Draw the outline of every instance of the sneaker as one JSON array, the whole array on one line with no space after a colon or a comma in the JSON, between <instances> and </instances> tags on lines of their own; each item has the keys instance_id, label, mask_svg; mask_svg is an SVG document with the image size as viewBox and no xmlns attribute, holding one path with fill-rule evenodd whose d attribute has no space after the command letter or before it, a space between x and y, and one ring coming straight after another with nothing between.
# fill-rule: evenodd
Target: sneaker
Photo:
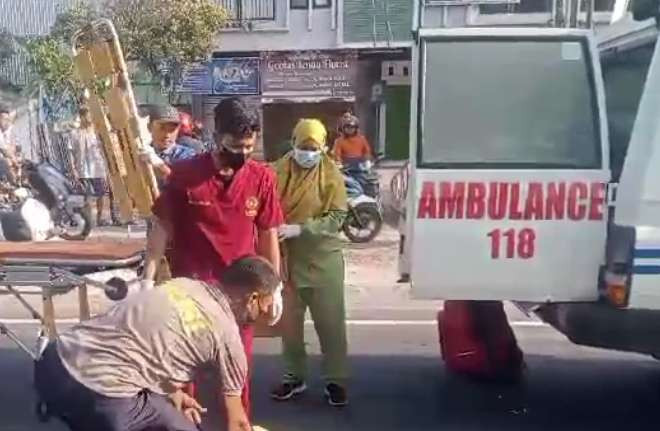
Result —
<instances>
[{"instance_id":1,"label":"sneaker","mask_svg":"<svg viewBox=\"0 0 660 431\"><path fill-rule=\"evenodd\" d=\"M347 392L345 388L335 383L331 383L326 386L325 391L325 395L328 402L331 406L338 407L342 407L347 405L348 401Z\"/></svg>"},{"instance_id":2,"label":"sneaker","mask_svg":"<svg viewBox=\"0 0 660 431\"><path fill-rule=\"evenodd\" d=\"M285 375L281 384L275 388L271 392L271 397L276 400L280 401L284 401L292 399L296 396L301 394L306 391L307 387L304 381L298 378L291 375Z\"/></svg>"}]
</instances>

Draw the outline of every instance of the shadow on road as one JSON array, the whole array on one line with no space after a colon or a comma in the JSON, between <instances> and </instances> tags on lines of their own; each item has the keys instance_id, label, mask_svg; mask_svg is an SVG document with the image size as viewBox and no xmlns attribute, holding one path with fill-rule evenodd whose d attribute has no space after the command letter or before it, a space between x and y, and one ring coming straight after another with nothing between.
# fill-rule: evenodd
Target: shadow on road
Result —
<instances>
[{"instance_id":1,"label":"shadow on road","mask_svg":"<svg viewBox=\"0 0 660 431\"><path fill-rule=\"evenodd\" d=\"M361 356L352 358L354 376L351 385L351 406L340 411L327 406L322 399L322 383L317 379L313 380L307 393L294 402L277 403L269 399L266 391L279 371L277 358L259 355L256 359L253 393L255 423L268 427L271 431L336 430L374 431L481 430L609 430L656 429L660 419L660 368L652 361L598 360L569 360L537 355L528 355L529 372L526 381L518 385L497 385L477 382L447 373L438 358L411 356ZM311 370L318 371L318 358L313 358Z\"/></svg>"},{"instance_id":2,"label":"shadow on road","mask_svg":"<svg viewBox=\"0 0 660 431\"><path fill-rule=\"evenodd\" d=\"M309 391L294 402L276 403L268 399L267 390L279 374L279 358L269 355L258 355L255 359L255 374L253 379L254 422L265 426L272 431L319 431L342 430L361 431L508 430L654 430L660 422L660 369L654 361L636 358L631 360L611 359L561 359L550 356L528 355L529 372L525 383L514 386L483 384L447 374L436 357L407 355L391 356L360 356L352 358L353 376L351 387L351 405L341 411L327 406L322 399L322 383L317 379L312 379ZM34 399L31 388L31 363L28 357L15 349L0 349L0 431L63 430L55 421L45 425L39 425L32 413ZM202 388L203 403L210 411L203 430L223 429L211 389L214 379L206 378ZM310 370L318 376L318 357L312 357Z\"/></svg>"}]
</instances>

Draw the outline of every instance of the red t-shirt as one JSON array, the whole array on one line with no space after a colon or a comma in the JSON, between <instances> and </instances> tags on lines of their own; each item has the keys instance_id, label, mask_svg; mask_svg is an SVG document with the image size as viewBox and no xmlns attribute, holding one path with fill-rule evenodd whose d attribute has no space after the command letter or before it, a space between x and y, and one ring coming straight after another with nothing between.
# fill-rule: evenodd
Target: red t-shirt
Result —
<instances>
[{"instance_id":1,"label":"red t-shirt","mask_svg":"<svg viewBox=\"0 0 660 431\"><path fill-rule=\"evenodd\" d=\"M277 192L275 175L269 167L249 159L227 186L219 178L211 154L204 154L191 159L178 162L172 166L172 173L166 186L154 205L153 212L160 219L171 222L172 228L172 249L169 256L173 276L183 276L208 281L217 279L221 270L238 258L248 255L254 255L258 230L265 230L276 227L284 222Z\"/></svg>"}]
</instances>

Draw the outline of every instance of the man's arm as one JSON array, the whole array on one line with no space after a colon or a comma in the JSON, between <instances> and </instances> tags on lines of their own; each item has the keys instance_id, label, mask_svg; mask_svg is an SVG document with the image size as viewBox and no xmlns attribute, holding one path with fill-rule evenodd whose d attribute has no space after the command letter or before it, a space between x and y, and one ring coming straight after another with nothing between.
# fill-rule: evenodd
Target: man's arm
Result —
<instances>
[{"instance_id":1,"label":"man's arm","mask_svg":"<svg viewBox=\"0 0 660 431\"><path fill-rule=\"evenodd\" d=\"M280 268L280 252L277 228L272 228L264 230L258 230L257 246L256 249L258 255L263 257L269 261L272 264L279 274Z\"/></svg>"},{"instance_id":2,"label":"man's arm","mask_svg":"<svg viewBox=\"0 0 660 431\"><path fill-rule=\"evenodd\" d=\"M275 176L272 171L268 171L263 180L260 196L261 204L258 215L255 221L257 229L257 241L256 248L257 254L268 260L275 268L279 274L280 266L280 249L277 229L283 222L283 215L278 194Z\"/></svg>"},{"instance_id":3,"label":"man's arm","mask_svg":"<svg viewBox=\"0 0 660 431\"><path fill-rule=\"evenodd\" d=\"M147 246L143 279L152 281L155 280L156 275L161 262L165 254L167 244L169 236L167 223L154 216L152 219L152 225L147 238Z\"/></svg>"},{"instance_id":4,"label":"man's arm","mask_svg":"<svg viewBox=\"0 0 660 431\"><path fill-rule=\"evenodd\" d=\"M228 431L251 431L252 429L246 413L245 413L240 396L236 396L224 395L224 401L227 414L228 428L227 426Z\"/></svg>"}]
</instances>

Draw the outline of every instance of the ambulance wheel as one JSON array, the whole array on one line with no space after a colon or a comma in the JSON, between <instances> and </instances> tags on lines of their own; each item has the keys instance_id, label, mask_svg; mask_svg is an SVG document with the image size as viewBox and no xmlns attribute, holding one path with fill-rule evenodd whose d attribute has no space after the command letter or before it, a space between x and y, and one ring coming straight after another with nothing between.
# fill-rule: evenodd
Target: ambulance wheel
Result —
<instances>
[{"instance_id":1,"label":"ambulance wheel","mask_svg":"<svg viewBox=\"0 0 660 431\"><path fill-rule=\"evenodd\" d=\"M343 226L343 232L350 241L356 243L366 243L374 239L380 232L382 228L383 219L377 207L371 204L361 204L354 207L350 208L346 219Z\"/></svg>"}]
</instances>

